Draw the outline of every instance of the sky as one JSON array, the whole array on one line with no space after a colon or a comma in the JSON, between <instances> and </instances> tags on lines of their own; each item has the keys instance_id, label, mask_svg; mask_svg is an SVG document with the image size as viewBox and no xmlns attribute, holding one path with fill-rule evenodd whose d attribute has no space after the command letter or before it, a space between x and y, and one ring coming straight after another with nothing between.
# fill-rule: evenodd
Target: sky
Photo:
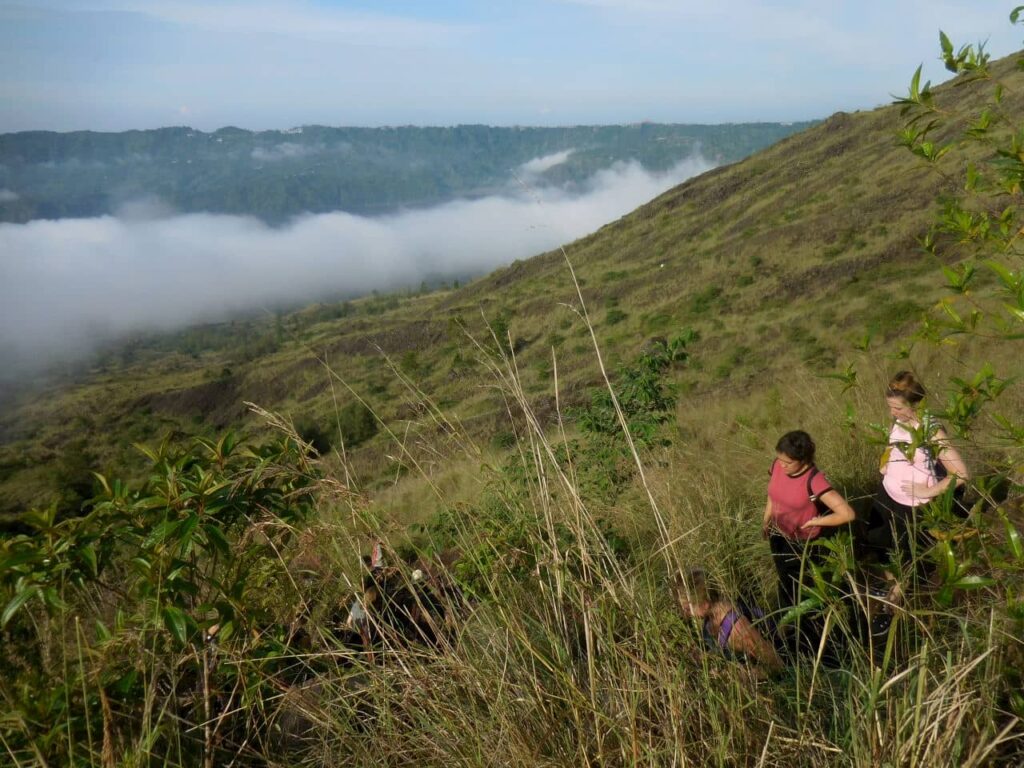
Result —
<instances>
[{"instance_id":1,"label":"sky","mask_svg":"<svg viewBox=\"0 0 1024 768\"><path fill-rule=\"evenodd\" d=\"M474 0L260 0L251 3L234 0L0 0L0 132L38 129L115 131L183 124L206 131L229 125L252 129L285 128L302 125L449 125L461 123L544 125L627 123L641 121L708 123L815 119L837 111L874 108L904 90L915 67L924 62L925 76L937 82L947 77L936 57L938 29L946 31L957 44L984 40L995 57L1020 49L1023 30L1006 20L1013 4L988 0L778 0L774 2L690 0L517 0L497 3Z\"/></svg>"}]
</instances>

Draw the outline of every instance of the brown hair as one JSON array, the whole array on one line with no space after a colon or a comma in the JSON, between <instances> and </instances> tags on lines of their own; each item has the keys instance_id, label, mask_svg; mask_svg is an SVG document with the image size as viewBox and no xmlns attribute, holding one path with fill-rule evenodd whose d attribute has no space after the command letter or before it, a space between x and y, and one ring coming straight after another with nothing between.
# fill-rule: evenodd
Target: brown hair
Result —
<instances>
[{"instance_id":1,"label":"brown hair","mask_svg":"<svg viewBox=\"0 0 1024 768\"><path fill-rule=\"evenodd\" d=\"M776 444L776 452L802 463L810 465L815 463L816 447L814 441L806 431L796 430L784 434Z\"/></svg>"},{"instance_id":2,"label":"brown hair","mask_svg":"<svg viewBox=\"0 0 1024 768\"><path fill-rule=\"evenodd\" d=\"M916 405L925 397L926 391L922 383L918 381L911 371L900 371L893 376L888 385L886 397L899 397L911 405Z\"/></svg>"},{"instance_id":3,"label":"brown hair","mask_svg":"<svg viewBox=\"0 0 1024 768\"><path fill-rule=\"evenodd\" d=\"M688 606L694 606L703 603L713 603L721 600L721 595L714 587L708 584L706 573L702 568L693 568L684 573L677 573L675 578L674 589L677 601L684 612L688 613Z\"/></svg>"}]
</instances>

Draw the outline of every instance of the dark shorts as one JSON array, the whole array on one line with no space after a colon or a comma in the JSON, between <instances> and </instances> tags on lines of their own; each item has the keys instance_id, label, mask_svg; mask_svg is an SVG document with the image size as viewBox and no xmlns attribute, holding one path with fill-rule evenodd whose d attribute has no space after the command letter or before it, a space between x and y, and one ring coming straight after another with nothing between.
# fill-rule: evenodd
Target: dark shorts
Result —
<instances>
[{"instance_id":1,"label":"dark shorts","mask_svg":"<svg viewBox=\"0 0 1024 768\"><path fill-rule=\"evenodd\" d=\"M920 521L920 507L912 507L895 502L880 483L873 501L869 516L863 531L860 552L866 559L884 565L891 564L895 555L900 563L906 566L915 561L925 568L924 554L934 545L935 540ZM963 509L963 489L959 488L954 495L955 509Z\"/></svg>"}]
</instances>

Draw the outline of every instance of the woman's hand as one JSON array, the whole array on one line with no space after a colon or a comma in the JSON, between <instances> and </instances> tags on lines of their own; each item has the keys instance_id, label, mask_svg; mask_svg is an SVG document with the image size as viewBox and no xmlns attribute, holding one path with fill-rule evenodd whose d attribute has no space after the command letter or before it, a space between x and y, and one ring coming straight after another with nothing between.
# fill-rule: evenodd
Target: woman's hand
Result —
<instances>
[{"instance_id":1,"label":"woman's hand","mask_svg":"<svg viewBox=\"0 0 1024 768\"><path fill-rule=\"evenodd\" d=\"M912 498L919 499L931 499L940 494L944 489L944 484L941 483L929 486L926 482L906 481L901 484L901 490L906 494Z\"/></svg>"},{"instance_id":2,"label":"woman's hand","mask_svg":"<svg viewBox=\"0 0 1024 768\"><path fill-rule=\"evenodd\" d=\"M812 518L799 527L802 529L805 529L813 527L820 527L822 519L820 516L815 516L817 517Z\"/></svg>"}]
</instances>

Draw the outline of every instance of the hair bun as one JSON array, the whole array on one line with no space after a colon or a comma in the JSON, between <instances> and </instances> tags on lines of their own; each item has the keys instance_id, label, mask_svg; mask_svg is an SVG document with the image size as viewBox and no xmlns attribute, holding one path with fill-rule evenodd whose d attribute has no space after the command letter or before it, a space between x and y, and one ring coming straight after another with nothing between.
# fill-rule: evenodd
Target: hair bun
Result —
<instances>
[{"instance_id":1,"label":"hair bun","mask_svg":"<svg viewBox=\"0 0 1024 768\"><path fill-rule=\"evenodd\" d=\"M894 397L901 397L911 404L915 404L921 401L926 395L926 390L922 383L909 371L900 371L893 376L888 385L888 392L887 396Z\"/></svg>"}]
</instances>

